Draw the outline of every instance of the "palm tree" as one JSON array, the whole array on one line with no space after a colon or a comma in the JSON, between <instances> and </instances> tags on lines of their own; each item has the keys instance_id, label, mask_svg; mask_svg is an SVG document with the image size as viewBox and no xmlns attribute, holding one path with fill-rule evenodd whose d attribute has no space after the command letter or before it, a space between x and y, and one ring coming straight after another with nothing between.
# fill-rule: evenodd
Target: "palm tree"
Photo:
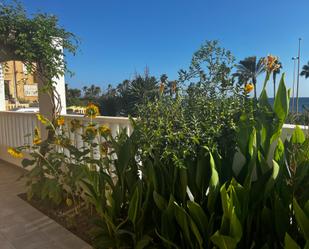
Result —
<instances>
[{"instance_id":1,"label":"palm tree","mask_svg":"<svg viewBox=\"0 0 309 249\"><path fill-rule=\"evenodd\" d=\"M274 98L275 100L276 90L276 77L279 73L280 75L280 69L282 69L282 63L280 62L276 63L279 65L273 72L273 76L274 92Z\"/></svg>"},{"instance_id":2,"label":"palm tree","mask_svg":"<svg viewBox=\"0 0 309 249\"><path fill-rule=\"evenodd\" d=\"M245 59L240 61L238 65L236 66L237 70L236 74L233 74L237 76L238 76L239 80L243 81L242 83L248 83L243 80L252 80L252 82L254 86L254 97L257 98L257 94L256 89L257 78L261 73L265 71L264 62L264 58L260 58L258 61L256 56L246 57Z\"/></svg>"},{"instance_id":3,"label":"palm tree","mask_svg":"<svg viewBox=\"0 0 309 249\"><path fill-rule=\"evenodd\" d=\"M306 65L304 65L300 74L300 75L305 77L307 79L309 76L309 60Z\"/></svg>"}]
</instances>

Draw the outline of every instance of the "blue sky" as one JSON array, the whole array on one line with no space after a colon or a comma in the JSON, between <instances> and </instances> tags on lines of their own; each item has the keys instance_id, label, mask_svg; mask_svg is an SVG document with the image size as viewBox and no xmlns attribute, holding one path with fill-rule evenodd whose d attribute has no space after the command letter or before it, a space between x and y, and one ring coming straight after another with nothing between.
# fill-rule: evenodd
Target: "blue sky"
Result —
<instances>
[{"instance_id":1,"label":"blue sky","mask_svg":"<svg viewBox=\"0 0 309 249\"><path fill-rule=\"evenodd\" d=\"M293 64L291 57L297 55L298 38L302 37L302 51L301 66L309 60L309 0L303 0L178 0L91 0L87 1L75 0L23 0L21 1L30 12L41 11L57 15L62 26L74 33L81 39L80 52L74 57L68 56L68 63L71 70L75 73L74 77L66 79L71 87L79 87L90 84L97 84L104 88L110 83L116 85L126 78L132 78L135 72L143 73L145 66L149 67L151 74L158 76L164 73L168 74L170 79L176 79L179 68L185 68L189 65L192 54L206 40L218 39L222 46L231 50L238 60L251 55L264 56L271 53L279 56L283 64L288 86L292 86ZM300 79L300 96L309 96L309 80ZM272 95L272 90L269 86L269 95Z\"/></svg>"}]
</instances>

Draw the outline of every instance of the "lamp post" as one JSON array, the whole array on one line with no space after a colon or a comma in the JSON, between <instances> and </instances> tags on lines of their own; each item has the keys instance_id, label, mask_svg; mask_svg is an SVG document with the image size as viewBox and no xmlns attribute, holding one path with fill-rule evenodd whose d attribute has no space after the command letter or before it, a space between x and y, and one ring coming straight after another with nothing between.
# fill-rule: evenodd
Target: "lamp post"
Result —
<instances>
[{"instance_id":1,"label":"lamp post","mask_svg":"<svg viewBox=\"0 0 309 249\"><path fill-rule=\"evenodd\" d=\"M292 112L294 112L295 100L295 78L296 64L296 60L298 60L298 57L292 57L292 59L294 63L293 77L293 81L292 94Z\"/></svg>"},{"instance_id":2,"label":"lamp post","mask_svg":"<svg viewBox=\"0 0 309 249\"><path fill-rule=\"evenodd\" d=\"M298 62L297 77L297 84L296 99L296 112L298 115L299 99L299 81L300 71L299 73L300 69L300 46L301 38L299 38L298 51Z\"/></svg>"}]
</instances>

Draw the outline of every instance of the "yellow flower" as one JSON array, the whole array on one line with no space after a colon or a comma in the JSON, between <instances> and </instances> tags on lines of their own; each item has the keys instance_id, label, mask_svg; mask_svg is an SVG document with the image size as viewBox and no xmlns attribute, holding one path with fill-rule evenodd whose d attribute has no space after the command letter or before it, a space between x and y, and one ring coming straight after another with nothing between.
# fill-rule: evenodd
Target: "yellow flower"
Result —
<instances>
[{"instance_id":1,"label":"yellow flower","mask_svg":"<svg viewBox=\"0 0 309 249\"><path fill-rule=\"evenodd\" d=\"M84 135L91 139L94 139L97 134L97 129L94 127L96 126L90 125L86 127L84 133L86 134Z\"/></svg>"},{"instance_id":2,"label":"yellow flower","mask_svg":"<svg viewBox=\"0 0 309 249\"><path fill-rule=\"evenodd\" d=\"M163 82L161 82L160 85L159 90L160 94L163 94L164 90L165 87Z\"/></svg>"},{"instance_id":3,"label":"yellow flower","mask_svg":"<svg viewBox=\"0 0 309 249\"><path fill-rule=\"evenodd\" d=\"M103 125L99 127L99 132L102 136L105 135L111 134L111 129L105 125Z\"/></svg>"},{"instance_id":4,"label":"yellow flower","mask_svg":"<svg viewBox=\"0 0 309 249\"><path fill-rule=\"evenodd\" d=\"M62 117L58 117L56 121L58 126L63 126L65 123L65 119Z\"/></svg>"},{"instance_id":5,"label":"yellow flower","mask_svg":"<svg viewBox=\"0 0 309 249\"><path fill-rule=\"evenodd\" d=\"M15 148L9 147L8 150L7 150L10 155L16 158L23 158L24 154L23 156L23 153L16 149Z\"/></svg>"},{"instance_id":6,"label":"yellow flower","mask_svg":"<svg viewBox=\"0 0 309 249\"><path fill-rule=\"evenodd\" d=\"M254 88L254 85L252 83L248 83L244 85L246 86L244 88L246 93L250 93Z\"/></svg>"},{"instance_id":7,"label":"yellow flower","mask_svg":"<svg viewBox=\"0 0 309 249\"><path fill-rule=\"evenodd\" d=\"M85 116L90 118L94 118L99 115L100 115L98 106L94 105L93 103L89 103L86 108L85 111Z\"/></svg>"},{"instance_id":8,"label":"yellow flower","mask_svg":"<svg viewBox=\"0 0 309 249\"><path fill-rule=\"evenodd\" d=\"M37 145L41 143L42 142L40 138L34 138L33 140L33 144Z\"/></svg>"},{"instance_id":9,"label":"yellow flower","mask_svg":"<svg viewBox=\"0 0 309 249\"><path fill-rule=\"evenodd\" d=\"M279 61L277 56L269 55L264 59L264 63L267 71L271 73L272 72L278 70L280 67Z\"/></svg>"},{"instance_id":10,"label":"yellow flower","mask_svg":"<svg viewBox=\"0 0 309 249\"><path fill-rule=\"evenodd\" d=\"M36 127L34 129L34 133L33 144L37 145L41 143L42 142L39 129Z\"/></svg>"},{"instance_id":11,"label":"yellow flower","mask_svg":"<svg viewBox=\"0 0 309 249\"><path fill-rule=\"evenodd\" d=\"M48 123L48 119L46 119L43 115L39 114L35 115L37 116L37 118L42 124L46 125Z\"/></svg>"}]
</instances>

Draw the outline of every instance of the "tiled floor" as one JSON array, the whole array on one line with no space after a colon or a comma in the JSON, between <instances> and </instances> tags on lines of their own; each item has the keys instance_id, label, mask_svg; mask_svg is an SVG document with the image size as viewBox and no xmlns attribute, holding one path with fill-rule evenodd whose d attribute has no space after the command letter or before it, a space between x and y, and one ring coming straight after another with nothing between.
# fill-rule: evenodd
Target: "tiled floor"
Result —
<instances>
[{"instance_id":1,"label":"tiled floor","mask_svg":"<svg viewBox=\"0 0 309 249\"><path fill-rule=\"evenodd\" d=\"M0 249L73 249L90 249L91 247L85 242L31 206L17 196L20 193L24 192L24 182L20 180L16 181L22 173L21 169L0 161Z\"/></svg>"}]
</instances>

